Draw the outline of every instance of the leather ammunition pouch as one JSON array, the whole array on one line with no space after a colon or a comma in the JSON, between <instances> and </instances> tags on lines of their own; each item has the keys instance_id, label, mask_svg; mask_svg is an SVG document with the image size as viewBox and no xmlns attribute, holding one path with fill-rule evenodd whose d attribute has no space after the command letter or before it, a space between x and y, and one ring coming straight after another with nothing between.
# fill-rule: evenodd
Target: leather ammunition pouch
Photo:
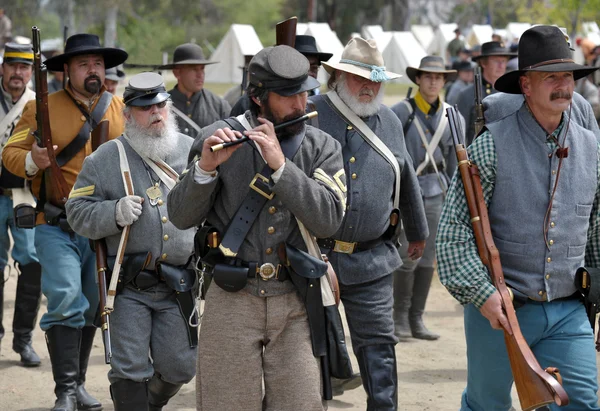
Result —
<instances>
[{"instance_id":1,"label":"leather ammunition pouch","mask_svg":"<svg viewBox=\"0 0 600 411\"><path fill-rule=\"evenodd\" d=\"M585 299L586 303L599 304L600 302L600 269L596 268L591 268L581 267L576 271L575 278L575 286Z\"/></svg>"},{"instance_id":2,"label":"leather ammunition pouch","mask_svg":"<svg viewBox=\"0 0 600 411\"><path fill-rule=\"evenodd\" d=\"M59 227L63 231L69 233L74 233L69 224L67 220L65 211L61 208L54 205L49 202L45 202L43 207L44 215L46 223L50 225Z\"/></svg>"},{"instance_id":3,"label":"leather ammunition pouch","mask_svg":"<svg viewBox=\"0 0 600 411\"><path fill-rule=\"evenodd\" d=\"M14 215L15 225L20 228L29 229L36 227L36 211L34 207L30 204L23 203L15 206L14 209Z\"/></svg>"}]
</instances>

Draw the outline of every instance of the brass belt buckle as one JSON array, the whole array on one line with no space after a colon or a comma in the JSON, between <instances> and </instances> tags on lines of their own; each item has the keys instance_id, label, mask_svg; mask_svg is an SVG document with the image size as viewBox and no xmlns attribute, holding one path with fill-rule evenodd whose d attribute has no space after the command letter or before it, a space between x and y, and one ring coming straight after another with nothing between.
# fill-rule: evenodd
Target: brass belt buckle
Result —
<instances>
[{"instance_id":1,"label":"brass belt buckle","mask_svg":"<svg viewBox=\"0 0 600 411\"><path fill-rule=\"evenodd\" d=\"M273 263L265 263L258 267L257 266L257 271L260 277L265 281L267 281L275 276L276 272L276 269Z\"/></svg>"},{"instance_id":2,"label":"brass belt buckle","mask_svg":"<svg viewBox=\"0 0 600 411\"><path fill-rule=\"evenodd\" d=\"M249 185L251 189L257 192L264 197L270 200L274 197L274 193L270 192L268 185L269 179L259 173L257 173L254 177ZM269 189L269 192L265 191ZM258 186L257 184L258 181Z\"/></svg>"},{"instance_id":3,"label":"brass belt buckle","mask_svg":"<svg viewBox=\"0 0 600 411\"><path fill-rule=\"evenodd\" d=\"M354 251L356 244L355 242L346 242L338 240L334 240L335 242L334 246L333 251L340 253L348 254L352 254Z\"/></svg>"}]
</instances>

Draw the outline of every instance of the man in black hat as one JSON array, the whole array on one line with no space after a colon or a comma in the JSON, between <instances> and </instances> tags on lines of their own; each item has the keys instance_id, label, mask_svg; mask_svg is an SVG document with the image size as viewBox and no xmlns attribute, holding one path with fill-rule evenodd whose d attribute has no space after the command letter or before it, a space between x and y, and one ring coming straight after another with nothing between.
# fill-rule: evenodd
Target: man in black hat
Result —
<instances>
[{"instance_id":1,"label":"man in black hat","mask_svg":"<svg viewBox=\"0 0 600 411\"><path fill-rule=\"evenodd\" d=\"M496 89L504 93L523 94L525 100L518 110L495 122L489 123L469 148L469 157L479 168L484 200L487 204L493 240L499 253L506 285L512 290L517 317L524 337L542 367L558 367L570 403L564 409L579 410L598 410L596 356L593 331L575 280L575 273L584 262L590 270L600 267L600 249L598 241L600 228L600 161L599 133L590 131L572 120L571 110L574 82L597 69L573 63L569 48L560 29L552 26L536 26L523 33L519 45L519 70L507 73L495 82ZM510 329L498 292L491 282L488 273L479 256L460 176L455 174L443 207L437 238L438 267L440 280L454 297L465 306L464 316L468 366L467 386L462 397L462 410L509 410L512 402L510 395L513 378L501 329Z\"/></svg>"},{"instance_id":2,"label":"man in black hat","mask_svg":"<svg viewBox=\"0 0 600 411\"><path fill-rule=\"evenodd\" d=\"M46 339L51 361L57 399L54 410L100 410L102 405L87 393L84 386L89 357L96 329L94 322L99 297L96 281L95 257L86 238L73 233L67 222L61 199L53 191L49 178L59 178L46 172L50 162L47 150L38 146L33 134L37 130L35 102L31 101L25 107L23 115L2 153L3 168L20 177L32 180L32 192L38 200L35 235L35 246L42 269L42 290L48 301L48 310L41 319L40 326L46 333ZM86 157L92 151L90 133L100 121L109 120L109 139L115 138L123 132L122 101L106 92L103 84L106 68L114 67L126 61L127 53L123 50L101 47L98 36L78 33L67 40L64 53L46 60L45 64L49 71L65 71L70 79L67 88L48 96L50 132L61 173L67 186L72 187Z\"/></svg>"},{"instance_id":3,"label":"man in black hat","mask_svg":"<svg viewBox=\"0 0 600 411\"><path fill-rule=\"evenodd\" d=\"M193 142L191 138L179 133L169 99L161 76L155 73L142 73L132 77L124 93L125 132L116 140L103 145L88 158L78 176L66 206L69 222L76 233L91 239L106 239L109 258L116 255L123 227L130 226L124 266L124 286L115 299L115 311L110 316L112 351L113 355L108 376L111 383L111 395L116 411L159 410L195 375L197 329L188 327L190 312L185 315L179 310L178 299L187 294L189 301L195 300L190 290L194 283L194 272L185 270L192 254L195 230L178 230L170 223L167 208L167 194L187 164L187 156ZM126 158L129 165L134 195L127 195L123 185L121 157ZM128 272L129 268L140 258L144 262L150 253L151 262L140 272ZM167 273L178 275L174 285ZM190 285L186 289L181 289L182 279ZM119 145L125 150L121 155Z\"/></svg>"},{"instance_id":4,"label":"man in black hat","mask_svg":"<svg viewBox=\"0 0 600 411\"><path fill-rule=\"evenodd\" d=\"M394 274L394 312L395 334L402 341L412 337L425 340L437 340L439 335L428 330L423 321L425 306L434 271L435 259L435 237L442 205L449 182L456 169L456 157L452 138L446 115L446 109L449 105L441 101L440 93L446 80L456 74L456 70L446 70L442 58L437 56L427 56L422 59L418 68L410 67L406 69L407 76L420 87L413 98L398 103L391 108L402 122L407 151L412 159L421 190L429 229L429 234L422 257L418 260L411 260L408 255L408 242L403 230L399 239L399 252L402 259L402 265ZM462 127L464 130L464 119L459 115Z\"/></svg>"},{"instance_id":5,"label":"man in black hat","mask_svg":"<svg viewBox=\"0 0 600 411\"><path fill-rule=\"evenodd\" d=\"M219 63L215 61L205 60L201 46L191 43L187 43L178 46L175 50L173 56L173 63L161 66L158 69L171 69L177 80L175 87L169 91L173 102L173 109L177 116L177 122L181 131L188 136L195 137L202 128L213 123L218 120L228 117L231 110L229 103L208 90L204 89L205 65Z\"/></svg>"},{"instance_id":6,"label":"man in black hat","mask_svg":"<svg viewBox=\"0 0 600 411\"><path fill-rule=\"evenodd\" d=\"M459 59L459 53L465 49L466 44L462 35L460 28L457 27L454 31L455 38L449 42L446 49L446 53L447 61L453 63Z\"/></svg>"},{"instance_id":7,"label":"man in black hat","mask_svg":"<svg viewBox=\"0 0 600 411\"><path fill-rule=\"evenodd\" d=\"M473 83L474 75L474 63L470 61L464 61L453 64L452 68L457 71L457 78L452 84L449 88L445 96L445 100L450 106L454 106L458 102L458 98L461 92Z\"/></svg>"},{"instance_id":8,"label":"man in black hat","mask_svg":"<svg viewBox=\"0 0 600 411\"><path fill-rule=\"evenodd\" d=\"M480 55L471 59L481 66L482 76L482 98L496 92L494 85L495 81L506 72L506 66L510 57L515 56L515 53L511 53L498 42L488 42L483 44ZM457 100L458 109L465 119L466 123L466 138L467 146L475 137L474 123L476 119L475 112L475 87L472 83L460 93Z\"/></svg>"},{"instance_id":9,"label":"man in black hat","mask_svg":"<svg viewBox=\"0 0 600 411\"><path fill-rule=\"evenodd\" d=\"M33 202L26 180L13 175L6 168L0 171L0 273L4 273L8 260L8 252L11 247L9 232L10 227L13 244L11 255L18 266L20 274L18 278L13 321L13 350L20 354L21 362L24 366L39 366L40 359L32 346L32 333L36 325L41 295L40 281L41 269L34 247L34 231L16 227L13 215L13 206L21 203L26 195ZM32 46L7 43L4 48L3 75L0 79L1 88L0 103L0 150L4 147L20 118L26 103L35 98L35 92L26 87L32 76L33 54ZM4 328L2 324L4 277L0 281L0 341L4 334Z\"/></svg>"},{"instance_id":10,"label":"man in black hat","mask_svg":"<svg viewBox=\"0 0 600 411\"><path fill-rule=\"evenodd\" d=\"M301 122L275 133L273 125L302 116L307 102L307 92L319 86L318 82L308 75L309 64L306 58L291 47L281 45L263 49L250 61L248 94L251 99L251 109L241 116L216 123L202 130L190 153L191 165L169 195L169 213L176 227L187 229L204 223L221 232L221 244L210 252L217 261L213 274L213 283L207 293L198 349L197 409L204 411L235 410L323 410L319 362L312 353L307 311L285 265L287 258L279 257L278 248L284 242L290 250L307 250L298 227L298 220L315 236L328 236L334 233L342 220L345 207L345 187L340 145L328 135ZM240 138L243 134L230 128L242 129L251 141L212 153L210 147Z\"/></svg>"}]
</instances>

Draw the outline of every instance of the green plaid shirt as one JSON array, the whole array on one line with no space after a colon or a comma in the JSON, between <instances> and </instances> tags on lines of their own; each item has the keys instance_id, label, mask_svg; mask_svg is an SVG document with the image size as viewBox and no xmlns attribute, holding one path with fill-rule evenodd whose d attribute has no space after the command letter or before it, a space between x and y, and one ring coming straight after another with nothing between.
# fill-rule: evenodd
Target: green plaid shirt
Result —
<instances>
[{"instance_id":1,"label":"green plaid shirt","mask_svg":"<svg viewBox=\"0 0 600 411\"><path fill-rule=\"evenodd\" d=\"M436 242L438 269L440 281L461 304L473 303L479 309L496 290L492 283L487 269L483 264L479 256L470 220L470 216L459 171L457 170L453 178L442 209ZM489 131L485 131L468 147L469 159L479 167L484 199L488 207L494 190L497 162L497 157L493 137ZM600 190L597 189L590 218L590 224L586 249L585 262L587 266L600 267ZM546 143L551 150L558 148L554 140L549 136ZM557 138L564 125L563 121L551 135ZM600 143L598 149L598 177L600 183Z\"/></svg>"}]
</instances>

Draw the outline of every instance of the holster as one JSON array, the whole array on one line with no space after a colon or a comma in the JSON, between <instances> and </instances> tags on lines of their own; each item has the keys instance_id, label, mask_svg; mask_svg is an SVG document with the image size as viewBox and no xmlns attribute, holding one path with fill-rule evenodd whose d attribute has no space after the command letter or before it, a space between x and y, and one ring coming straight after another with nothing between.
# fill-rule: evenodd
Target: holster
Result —
<instances>
[{"instance_id":1,"label":"holster","mask_svg":"<svg viewBox=\"0 0 600 411\"><path fill-rule=\"evenodd\" d=\"M591 268L581 267L576 271L575 278L575 285L577 289L581 294L584 300L585 309L593 331L595 332L596 316L600 302L600 269L596 268Z\"/></svg>"},{"instance_id":2,"label":"holster","mask_svg":"<svg viewBox=\"0 0 600 411\"><path fill-rule=\"evenodd\" d=\"M54 205L49 202L45 202L43 208L46 223L53 226L57 226L63 231L68 233L72 233L74 232L69 225L67 220L65 211L61 208Z\"/></svg>"},{"instance_id":3,"label":"holster","mask_svg":"<svg viewBox=\"0 0 600 411\"><path fill-rule=\"evenodd\" d=\"M20 228L29 229L34 228L36 224L36 212L35 208L30 204L22 203L14 206L14 217L15 225Z\"/></svg>"},{"instance_id":4,"label":"holster","mask_svg":"<svg viewBox=\"0 0 600 411\"><path fill-rule=\"evenodd\" d=\"M144 252L140 253L125 254L121 268L117 289L117 293L121 292L126 285L130 285L139 290L145 290L157 284L158 282L158 278L156 274L149 272L145 272L144 270L150 263L152 259L152 254L149 252ZM107 259L108 267L113 273L116 256L109 256Z\"/></svg>"},{"instance_id":5,"label":"holster","mask_svg":"<svg viewBox=\"0 0 600 411\"><path fill-rule=\"evenodd\" d=\"M210 241L209 238L215 240L214 236L219 234L217 229L207 224L205 224L197 230L194 240L195 256L201 263L203 267L210 268L206 270L203 270L204 278L202 289L199 290L201 298L204 299L211 283L213 277L211 268L215 266L217 262L223 261L223 256L217 247L218 247L217 241Z\"/></svg>"}]
</instances>

